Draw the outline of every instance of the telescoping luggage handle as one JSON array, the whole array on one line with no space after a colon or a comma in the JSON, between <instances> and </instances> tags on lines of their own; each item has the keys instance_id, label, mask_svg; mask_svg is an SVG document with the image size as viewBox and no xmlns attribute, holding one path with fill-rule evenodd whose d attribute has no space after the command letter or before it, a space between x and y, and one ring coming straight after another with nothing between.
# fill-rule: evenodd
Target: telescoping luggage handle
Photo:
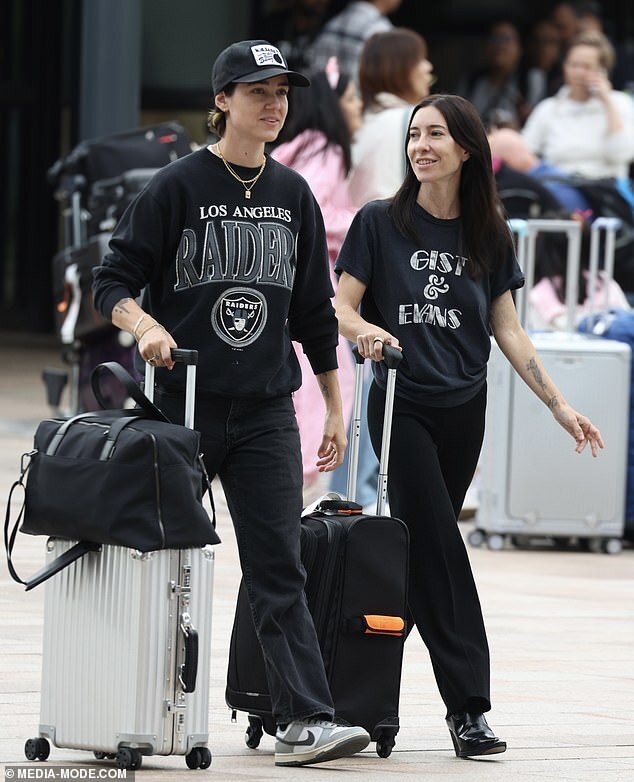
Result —
<instances>
[{"instance_id":1,"label":"telescoping luggage handle","mask_svg":"<svg viewBox=\"0 0 634 782\"><path fill-rule=\"evenodd\" d=\"M402 358L402 352L393 347L384 345L382 353L388 370L386 389L386 398L377 490L377 515L384 515L387 499L388 465L397 368ZM362 400L362 391L364 379L364 360L355 345L353 352L356 363L356 370L352 419L349 448L349 460L347 484L347 500L355 501L358 466Z\"/></svg>"},{"instance_id":2,"label":"telescoping luggage handle","mask_svg":"<svg viewBox=\"0 0 634 782\"><path fill-rule=\"evenodd\" d=\"M526 325L528 314L528 294L534 284L535 272L535 246L538 233L565 233L567 238L567 258L566 263L567 275L565 296L566 308L566 329L570 334L576 330L576 314L580 266L581 240L581 225L578 220L525 219L512 219L508 221L511 231L517 235L518 260L525 274L525 286L517 291L517 307L521 324ZM614 277L614 266L616 234L621 225L620 218L597 217L591 226L588 290L595 291L598 276L600 235L601 231L605 232L604 274L606 283L604 292L605 298L601 311L605 313L609 307L609 282ZM594 296L590 295L588 324L593 323L594 305Z\"/></svg>"},{"instance_id":3,"label":"telescoping luggage handle","mask_svg":"<svg viewBox=\"0 0 634 782\"><path fill-rule=\"evenodd\" d=\"M616 235L622 224L621 218L611 217L599 217L593 221L591 228L590 244L589 275L588 287L590 291L595 291L599 268L600 233L605 231L604 273L605 277L604 298L600 311L605 314L609 311L610 291L608 282L614 278ZM586 321L588 330L592 329L594 321L595 307L594 295L589 297L589 309Z\"/></svg>"},{"instance_id":4,"label":"telescoping luggage handle","mask_svg":"<svg viewBox=\"0 0 634 782\"><path fill-rule=\"evenodd\" d=\"M535 276L535 246L538 233L564 233L567 237L567 275L565 296L566 304L566 330L570 332L575 330L575 320L580 260L581 238L581 224L575 220L529 219L531 220L511 220L508 225L518 236L518 259L525 276L525 285L516 294L517 307L521 323L525 326L528 318L528 293L533 287Z\"/></svg>"},{"instance_id":5,"label":"telescoping luggage handle","mask_svg":"<svg viewBox=\"0 0 634 782\"><path fill-rule=\"evenodd\" d=\"M176 362L180 362L186 365L185 417L184 418L184 425L189 428L194 429L195 401L196 377L196 371L198 360L198 350L186 350L177 348L171 350L172 359ZM153 365L146 362L145 370L144 394L153 403L154 395L155 367Z\"/></svg>"}]
</instances>

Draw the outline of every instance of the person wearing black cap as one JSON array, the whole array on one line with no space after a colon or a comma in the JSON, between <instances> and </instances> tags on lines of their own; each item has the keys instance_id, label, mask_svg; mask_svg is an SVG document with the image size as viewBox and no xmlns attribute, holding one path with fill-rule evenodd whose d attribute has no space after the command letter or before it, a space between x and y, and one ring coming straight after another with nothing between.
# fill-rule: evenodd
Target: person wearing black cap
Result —
<instances>
[{"instance_id":1,"label":"person wearing black cap","mask_svg":"<svg viewBox=\"0 0 634 782\"><path fill-rule=\"evenodd\" d=\"M301 372L290 340L301 342L327 403L323 438L316 458L320 471L333 471L342 462L346 439L336 367L337 328L324 227L319 208L306 182L296 173L264 154L265 144L277 138L286 117L289 87L310 84L303 75L289 69L279 50L263 39L234 43L219 54L212 71L214 106L209 119L220 140L162 168L124 214L111 239L110 250L94 274L94 301L100 312L137 339L140 356L146 361L173 371L160 373L154 399L172 420L182 420L184 378L169 352L178 345L199 350L196 420L207 472L221 479L236 532L242 569L257 632L264 654L273 709L278 725L274 758L277 765L304 765L346 756L366 748L371 737L361 728L333 723L334 710L314 627L304 596L305 572L300 562L300 518L302 507L302 465L300 443L291 394L301 385ZM134 299L144 290L141 308Z\"/></svg>"}]
</instances>

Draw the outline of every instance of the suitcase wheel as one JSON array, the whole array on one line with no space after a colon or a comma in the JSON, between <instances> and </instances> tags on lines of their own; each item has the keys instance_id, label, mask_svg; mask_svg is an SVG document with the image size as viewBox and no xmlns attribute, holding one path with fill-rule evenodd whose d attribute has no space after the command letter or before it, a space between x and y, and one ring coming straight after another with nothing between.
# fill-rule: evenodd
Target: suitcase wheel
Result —
<instances>
[{"instance_id":1,"label":"suitcase wheel","mask_svg":"<svg viewBox=\"0 0 634 782\"><path fill-rule=\"evenodd\" d=\"M139 750L127 747L123 747L116 753L115 758L116 766L121 769L125 769L136 770L140 768L142 764L142 755Z\"/></svg>"},{"instance_id":2,"label":"suitcase wheel","mask_svg":"<svg viewBox=\"0 0 634 782\"><path fill-rule=\"evenodd\" d=\"M378 756L382 758L387 758L390 756L395 745L395 741L393 736L382 736L377 740L376 747L376 751Z\"/></svg>"},{"instance_id":3,"label":"suitcase wheel","mask_svg":"<svg viewBox=\"0 0 634 782\"><path fill-rule=\"evenodd\" d=\"M206 747L194 747L185 757L186 764L189 769L206 769L211 765L212 757L210 750Z\"/></svg>"},{"instance_id":4,"label":"suitcase wheel","mask_svg":"<svg viewBox=\"0 0 634 782\"><path fill-rule=\"evenodd\" d=\"M485 542L486 538L485 533L481 530L476 528L469 533L467 537L468 542L472 547L476 548L480 546Z\"/></svg>"},{"instance_id":5,"label":"suitcase wheel","mask_svg":"<svg viewBox=\"0 0 634 782\"><path fill-rule=\"evenodd\" d=\"M263 735L263 722L257 717L251 715L248 717L249 725L245 734L245 742L247 746L252 749L257 749Z\"/></svg>"},{"instance_id":6,"label":"suitcase wheel","mask_svg":"<svg viewBox=\"0 0 634 782\"><path fill-rule=\"evenodd\" d=\"M50 744L45 738L41 738L33 738L26 741L24 749L25 755L27 759L32 761L37 760L44 761L49 757L50 751Z\"/></svg>"}]
</instances>

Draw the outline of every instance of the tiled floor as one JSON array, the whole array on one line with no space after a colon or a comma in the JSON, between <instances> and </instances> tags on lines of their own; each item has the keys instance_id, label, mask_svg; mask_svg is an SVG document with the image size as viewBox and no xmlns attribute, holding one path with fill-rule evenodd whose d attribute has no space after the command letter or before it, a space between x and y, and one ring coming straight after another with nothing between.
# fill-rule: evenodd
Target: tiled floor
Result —
<instances>
[{"instance_id":1,"label":"tiled floor","mask_svg":"<svg viewBox=\"0 0 634 782\"><path fill-rule=\"evenodd\" d=\"M489 722L510 745L507 753L488 760L464 761L454 757L426 651L416 636L406 645L401 704L401 730L392 757L380 760L371 748L351 759L303 769L274 768L272 739L265 737L258 751L248 750L243 741L245 714L233 725L223 697L229 635L239 571L230 521L218 496L221 543L216 552L210 720L210 745L214 758L209 771L189 772L180 757L145 758L139 779L172 781L193 774L208 774L215 780L294 780L306 775L319 780L364 779L385 782L390 779L467 780L473 782L632 782L634 778L634 550L630 548L615 556L574 551L469 549L490 635L494 707ZM10 579L4 563L0 572L1 659L0 666L0 763L24 762L23 742L38 733L43 587L27 593ZM55 344L10 345L0 341L3 371L0 375L0 490L4 500L17 473L20 453L29 448L36 422L48 415L40 375L44 365L61 365ZM43 554L43 540L21 535L16 560L27 574L39 568ZM94 763L91 753L53 748L48 764ZM466 535L472 522L461 522Z\"/></svg>"}]
</instances>

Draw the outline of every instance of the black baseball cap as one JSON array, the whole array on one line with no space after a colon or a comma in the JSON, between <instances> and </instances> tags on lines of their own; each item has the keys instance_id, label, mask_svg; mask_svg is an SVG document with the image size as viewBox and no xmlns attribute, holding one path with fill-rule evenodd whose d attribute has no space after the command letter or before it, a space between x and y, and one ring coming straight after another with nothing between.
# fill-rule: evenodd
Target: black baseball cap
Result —
<instances>
[{"instance_id":1,"label":"black baseball cap","mask_svg":"<svg viewBox=\"0 0 634 782\"><path fill-rule=\"evenodd\" d=\"M306 77L295 71L288 69L286 61L278 48L264 40L248 40L235 43L226 48L219 54L214 63L212 73L212 84L213 94L216 95L231 83L251 83L260 81L280 75L288 75L289 83L294 86L309 86L310 82Z\"/></svg>"}]
</instances>

